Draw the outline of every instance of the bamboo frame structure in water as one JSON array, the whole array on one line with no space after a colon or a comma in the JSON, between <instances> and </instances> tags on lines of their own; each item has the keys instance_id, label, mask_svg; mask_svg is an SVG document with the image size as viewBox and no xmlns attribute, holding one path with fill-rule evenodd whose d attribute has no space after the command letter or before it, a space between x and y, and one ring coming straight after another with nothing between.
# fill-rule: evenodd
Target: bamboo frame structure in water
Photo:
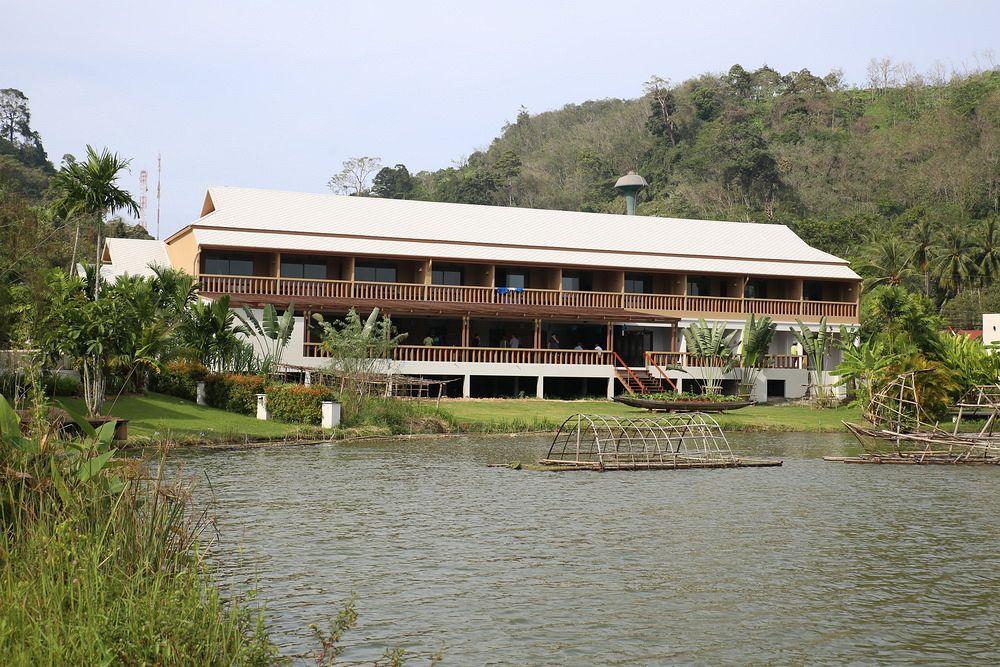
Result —
<instances>
[{"instance_id":1,"label":"bamboo frame structure in water","mask_svg":"<svg viewBox=\"0 0 1000 667\"><path fill-rule=\"evenodd\" d=\"M589 414L577 414L566 419L554 438L547 455L538 463L555 470L621 470L756 467L781 465L781 460L745 459L735 455L718 423L709 414L696 413L674 413L645 417L632 417Z\"/></svg>"}]
</instances>

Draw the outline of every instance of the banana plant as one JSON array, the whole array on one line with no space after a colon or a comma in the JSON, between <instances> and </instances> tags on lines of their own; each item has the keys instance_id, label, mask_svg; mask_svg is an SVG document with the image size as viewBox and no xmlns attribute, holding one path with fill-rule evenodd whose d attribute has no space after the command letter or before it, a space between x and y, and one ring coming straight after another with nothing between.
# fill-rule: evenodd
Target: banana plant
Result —
<instances>
[{"instance_id":1,"label":"banana plant","mask_svg":"<svg viewBox=\"0 0 1000 667\"><path fill-rule=\"evenodd\" d=\"M810 388L815 398L827 398L831 391L829 379L829 373L826 368L827 359L834 342L832 329L827 325L827 320L825 316L820 319L816 332L811 329L800 320L797 320L798 329L792 329L792 333L799 344L810 365Z\"/></svg>"},{"instance_id":2,"label":"banana plant","mask_svg":"<svg viewBox=\"0 0 1000 667\"><path fill-rule=\"evenodd\" d=\"M703 367L705 393L720 394L723 377L733 370L737 362L733 346L738 331L726 332L725 322L714 322L710 325L702 318L688 326L683 332L688 356L695 363L691 364Z\"/></svg>"},{"instance_id":3,"label":"banana plant","mask_svg":"<svg viewBox=\"0 0 1000 667\"><path fill-rule=\"evenodd\" d=\"M765 364L768 352L776 330L777 326L770 317L766 316L757 319L754 314L750 314L746 319L739 346L740 378L740 393L750 395Z\"/></svg>"},{"instance_id":4,"label":"banana plant","mask_svg":"<svg viewBox=\"0 0 1000 667\"><path fill-rule=\"evenodd\" d=\"M241 324L235 328L238 333L255 340L260 351L259 360L260 374L271 374L280 362L284 351L291 337L294 327L294 305L290 304L283 314L279 317L275 308L272 304L267 304L262 311L262 316L259 321L254 312L247 306L243 306L243 312L235 313Z\"/></svg>"}]
</instances>

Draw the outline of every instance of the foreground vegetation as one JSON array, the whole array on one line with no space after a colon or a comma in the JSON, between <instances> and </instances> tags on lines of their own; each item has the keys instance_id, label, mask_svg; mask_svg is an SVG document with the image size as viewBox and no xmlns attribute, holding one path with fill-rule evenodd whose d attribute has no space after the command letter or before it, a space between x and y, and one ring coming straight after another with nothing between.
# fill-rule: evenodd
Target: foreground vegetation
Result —
<instances>
[{"instance_id":1,"label":"foreground vegetation","mask_svg":"<svg viewBox=\"0 0 1000 667\"><path fill-rule=\"evenodd\" d=\"M30 437L22 436L18 415L0 398L0 583L0 651L7 664L270 664L277 657L259 615L237 601L225 599L212 581L203 559L201 537L206 515L193 512L186 487L149 476L145 466L115 458L116 450L111 447L112 426L106 426L83 441L65 442L53 438L44 420L33 423Z\"/></svg>"}]
</instances>

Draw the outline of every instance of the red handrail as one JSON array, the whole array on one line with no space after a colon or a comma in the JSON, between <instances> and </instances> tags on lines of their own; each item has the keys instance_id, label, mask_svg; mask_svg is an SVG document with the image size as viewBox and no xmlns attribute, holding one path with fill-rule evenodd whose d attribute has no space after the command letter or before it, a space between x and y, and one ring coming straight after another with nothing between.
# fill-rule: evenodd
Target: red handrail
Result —
<instances>
[{"instance_id":1,"label":"red handrail","mask_svg":"<svg viewBox=\"0 0 1000 667\"><path fill-rule=\"evenodd\" d=\"M644 384L635 374L625 361L620 356L616 351L611 351L614 359L627 371L629 375L636 383L643 393L648 393ZM631 388L627 383L623 382L622 383L630 394L634 393ZM615 371L616 376L621 382L621 379L618 375L618 364L616 364Z\"/></svg>"},{"instance_id":2,"label":"red handrail","mask_svg":"<svg viewBox=\"0 0 1000 667\"><path fill-rule=\"evenodd\" d=\"M649 351L644 351L644 357L648 363L654 367L667 382L675 392L678 392L677 386L667 375L664 371L653 359Z\"/></svg>"}]
</instances>

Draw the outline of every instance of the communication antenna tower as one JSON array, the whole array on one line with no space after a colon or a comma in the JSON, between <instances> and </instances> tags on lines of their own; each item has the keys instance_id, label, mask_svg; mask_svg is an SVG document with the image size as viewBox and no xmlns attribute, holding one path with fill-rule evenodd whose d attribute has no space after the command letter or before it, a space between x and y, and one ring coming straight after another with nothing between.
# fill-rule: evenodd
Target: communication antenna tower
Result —
<instances>
[{"instance_id":1,"label":"communication antenna tower","mask_svg":"<svg viewBox=\"0 0 1000 667\"><path fill-rule=\"evenodd\" d=\"M161 189L161 156L158 152L157 163L157 176L156 199L156 239L159 240L160 236L160 211Z\"/></svg>"},{"instance_id":2,"label":"communication antenna tower","mask_svg":"<svg viewBox=\"0 0 1000 667\"><path fill-rule=\"evenodd\" d=\"M139 225L148 231L147 218L148 196L148 171L144 169L139 172L139 184L140 188L139 207L140 212Z\"/></svg>"}]
</instances>

